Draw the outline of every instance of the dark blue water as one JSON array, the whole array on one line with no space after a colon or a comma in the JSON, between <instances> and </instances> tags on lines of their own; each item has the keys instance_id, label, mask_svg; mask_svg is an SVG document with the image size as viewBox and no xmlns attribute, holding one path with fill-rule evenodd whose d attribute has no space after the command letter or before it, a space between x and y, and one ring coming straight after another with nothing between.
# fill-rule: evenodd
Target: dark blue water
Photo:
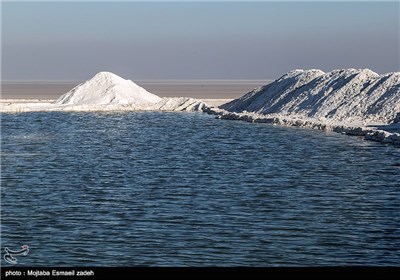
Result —
<instances>
[{"instance_id":1,"label":"dark blue water","mask_svg":"<svg viewBox=\"0 0 400 280\"><path fill-rule=\"evenodd\" d=\"M19 265L26 265L185 266L238 266L391 265L399 265L400 258L400 149L364 141L358 138L316 131L242 122L218 120L205 114L140 112L130 113L52 113L3 114L1 118L1 246L16 250L25 244L29 245L29 255L18 257Z\"/></svg>"}]
</instances>

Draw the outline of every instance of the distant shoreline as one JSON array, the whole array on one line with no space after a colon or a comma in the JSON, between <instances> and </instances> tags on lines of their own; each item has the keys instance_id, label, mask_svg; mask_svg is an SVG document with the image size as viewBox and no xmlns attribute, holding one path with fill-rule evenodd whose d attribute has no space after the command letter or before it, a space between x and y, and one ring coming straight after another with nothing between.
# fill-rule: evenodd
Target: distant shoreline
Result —
<instances>
[{"instance_id":1,"label":"distant shoreline","mask_svg":"<svg viewBox=\"0 0 400 280\"><path fill-rule=\"evenodd\" d=\"M235 99L254 89L271 82L271 80L140 80L134 82L160 97L191 97L201 99ZM84 81L2 81L0 99L56 99L63 94L67 92L79 84Z\"/></svg>"}]
</instances>

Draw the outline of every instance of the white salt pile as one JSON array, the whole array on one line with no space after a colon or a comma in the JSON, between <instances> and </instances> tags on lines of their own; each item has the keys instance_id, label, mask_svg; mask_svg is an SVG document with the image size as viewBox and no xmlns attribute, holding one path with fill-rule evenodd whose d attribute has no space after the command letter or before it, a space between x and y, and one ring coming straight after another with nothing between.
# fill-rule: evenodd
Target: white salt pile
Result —
<instances>
[{"instance_id":1,"label":"white salt pile","mask_svg":"<svg viewBox=\"0 0 400 280\"><path fill-rule=\"evenodd\" d=\"M107 105L111 104L116 105L128 105L126 104L141 106L147 106L156 103L161 100L161 98L147 91L130 80L126 80L110 72L100 72L91 79L77 86L70 91L61 96L61 97L53 103L57 104L78 105Z\"/></svg>"},{"instance_id":2,"label":"white salt pile","mask_svg":"<svg viewBox=\"0 0 400 280\"><path fill-rule=\"evenodd\" d=\"M126 80L110 72L100 72L91 79L77 86L57 99L55 102L30 102L25 100L19 101L8 100L0 103L0 112L21 112L44 111L131 111L135 110L170 111L203 111L208 107L203 101L191 98L184 97L178 98L162 98L149 92L143 88L137 85L130 80Z\"/></svg>"},{"instance_id":3,"label":"white salt pile","mask_svg":"<svg viewBox=\"0 0 400 280\"><path fill-rule=\"evenodd\" d=\"M400 72L379 75L367 69L362 70L346 69L325 73L320 70L293 70L271 83L258 89L252 91L240 98L221 106L221 108L231 112L252 112L260 114L271 114L278 113L282 115L323 119L335 121L356 122L379 122L386 123L394 119L400 110Z\"/></svg>"},{"instance_id":4,"label":"white salt pile","mask_svg":"<svg viewBox=\"0 0 400 280\"><path fill-rule=\"evenodd\" d=\"M189 111L187 112L203 111L207 106L203 101L196 99L188 97L174 97L170 98L164 98L159 102L153 105L152 108L153 110L170 111Z\"/></svg>"},{"instance_id":5,"label":"white salt pile","mask_svg":"<svg viewBox=\"0 0 400 280\"><path fill-rule=\"evenodd\" d=\"M400 102L400 72L389 73L384 75L379 75L367 69L362 70L353 69L335 70L326 74L320 70L293 70L271 83L250 92L239 98L220 106L221 110L209 110L209 112L217 114L219 118L241 120L256 122L267 122L293 126L300 126L318 129L331 130L352 135L364 136L365 139L391 143L400 145L400 137L398 125L392 125L399 122Z\"/></svg>"}]
</instances>

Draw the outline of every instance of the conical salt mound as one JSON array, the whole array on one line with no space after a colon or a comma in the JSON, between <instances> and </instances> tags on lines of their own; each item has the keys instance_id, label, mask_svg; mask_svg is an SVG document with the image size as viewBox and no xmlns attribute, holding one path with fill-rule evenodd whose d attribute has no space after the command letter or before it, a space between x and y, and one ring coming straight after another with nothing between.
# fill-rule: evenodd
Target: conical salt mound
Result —
<instances>
[{"instance_id":1,"label":"conical salt mound","mask_svg":"<svg viewBox=\"0 0 400 280\"><path fill-rule=\"evenodd\" d=\"M130 80L126 80L110 72L100 72L91 79L77 86L68 92L61 96L54 102L55 104L78 105L107 105L111 104L116 105L136 105L145 106L157 103L161 98L147 91Z\"/></svg>"}]
</instances>

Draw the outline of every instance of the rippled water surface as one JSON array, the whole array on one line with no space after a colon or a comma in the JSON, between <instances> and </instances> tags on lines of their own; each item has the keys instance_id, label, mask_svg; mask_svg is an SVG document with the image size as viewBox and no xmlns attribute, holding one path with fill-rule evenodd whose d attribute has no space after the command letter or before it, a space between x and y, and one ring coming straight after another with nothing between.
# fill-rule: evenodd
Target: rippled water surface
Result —
<instances>
[{"instance_id":1,"label":"rippled water surface","mask_svg":"<svg viewBox=\"0 0 400 280\"><path fill-rule=\"evenodd\" d=\"M399 265L400 259L400 149L363 141L359 138L330 133L260 124L219 120L205 114L140 112L128 113L54 113L2 114L1 119L1 246L16 250L25 244L29 245L29 255L18 257L19 265L192 266L278 266L349 265Z\"/></svg>"}]
</instances>

